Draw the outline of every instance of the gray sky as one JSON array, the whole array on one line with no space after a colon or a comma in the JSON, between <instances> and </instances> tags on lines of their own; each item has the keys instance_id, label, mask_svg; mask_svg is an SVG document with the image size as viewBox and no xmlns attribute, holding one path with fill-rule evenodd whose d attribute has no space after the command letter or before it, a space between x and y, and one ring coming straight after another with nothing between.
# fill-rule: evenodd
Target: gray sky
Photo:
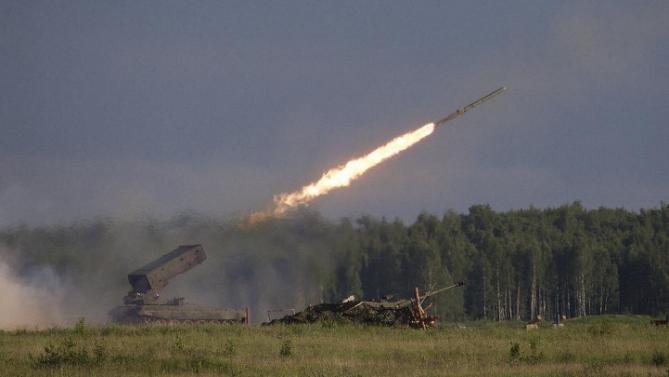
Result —
<instances>
[{"instance_id":1,"label":"gray sky","mask_svg":"<svg viewBox=\"0 0 669 377\"><path fill-rule=\"evenodd\" d=\"M352 185L312 204L330 217L368 213L410 220L423 209L437 214L449 208L461 211L483 201L498 209L552 206L580 199L588 208L602 205L634 209L656 205L669 194L669 1L581 2L531 1L412 1L298 2L10 1L0 1L0 226L19 222L48 223L104 215L124 217L144 214L170 214L186 208L219 215L265 208L274 193L291 191L319 177L322 171L368 151L395 136L444 115L502 84L509 91L438 131L421 144L382 165Z\"/></svg>"}]
</instances>

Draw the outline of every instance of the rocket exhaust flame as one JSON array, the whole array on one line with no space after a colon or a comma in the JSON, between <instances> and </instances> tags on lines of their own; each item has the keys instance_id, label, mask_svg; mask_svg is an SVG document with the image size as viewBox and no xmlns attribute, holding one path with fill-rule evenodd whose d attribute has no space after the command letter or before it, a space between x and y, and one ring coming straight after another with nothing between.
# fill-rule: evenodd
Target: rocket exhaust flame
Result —
<instances>
[{"instance_id":1,"label":"rocket exhaust flame","mask_svg":"<svg viewBox=\"0 0 669 377\"><path fill-rule=\"evenodd\" d=\"M364 156L349 161L343 165L325 172L319 180L305 186L300 190L290 193L282 193L274 197L274 208L271 213L275 215L280 215L284 213L289 209L309 202L319 196L326 194L334 189L349 186L351 182L363 175L368 170L395 155L405 150L433 133L435 125L433 123L429 123L413 131L409 132L394 139Z\"/></svg>"},{"instance_id":2,"label":"rocket exhaust flame","mask_svg":"<svg viewBox=\"0 0 669 377\"><path fill-rule=\"evenodd\" d=\"M252 223L273 216L281 216L292 208L309 203L313 199L326 194L334 189L349 186L351 182L360 177L370 169L391 157L407 149L433 133L435 127L435 123L429 123L417 129L399 136L382 146L361 157L349 161L343 165L329 170L322 175L320 179L303 187L299 190L289 193L282 193L274 196L274 207L264 211L254 213L249 216L248 221Z\"/></svg>"},{"instance_id":3,"label":"rocket exhaust flame","mask_svg":"<svg viewBox=\"0 0 669 377\"><path fill-rule=\"evenodd\" d=\"M454 112L434 123L429 123L417 129L399 136L382 146L361 157L353 159L343 165L329 170L322 175L320 179L303 187L295 192L283 193L274 196L273 207L267 210L251 214L247 220L252 223L273 216L281 216L292 208L306 204L318 197L326 194L334 189L349 186L351 182L362 176L366 172L375 166L409 148L433 133L435 128L462 115L467 111L477 106L504 91L506 87L501 87L496 90L464 107L460 108Z\"/></svg>"}]
</instances>

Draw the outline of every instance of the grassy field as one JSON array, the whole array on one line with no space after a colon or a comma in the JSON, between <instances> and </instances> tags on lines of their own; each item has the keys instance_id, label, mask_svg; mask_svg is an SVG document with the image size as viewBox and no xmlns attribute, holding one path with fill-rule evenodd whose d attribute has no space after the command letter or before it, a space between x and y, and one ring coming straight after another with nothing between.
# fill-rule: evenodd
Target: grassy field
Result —
<instances>
[{"instance_id":1,"label":"grassy field","mask_svg":"<svg viewBox=\"0 0 669 377\"><path fill-rule=\"evenodd\" d=\"M256 327L203 325L199 326L132 327L118 326L89 327L82 323L73 328L36 331L21 330L0 332L0 376L212 376L216 375L245 376L518 376L669 376L669 329L648 326L648 317L632 316L617 317L604 316L570 321L562 328L545 327L527 333L522 323L471 322L445 325L430 331L342 325L311 325Z\"/></svg>"}]
</instances>

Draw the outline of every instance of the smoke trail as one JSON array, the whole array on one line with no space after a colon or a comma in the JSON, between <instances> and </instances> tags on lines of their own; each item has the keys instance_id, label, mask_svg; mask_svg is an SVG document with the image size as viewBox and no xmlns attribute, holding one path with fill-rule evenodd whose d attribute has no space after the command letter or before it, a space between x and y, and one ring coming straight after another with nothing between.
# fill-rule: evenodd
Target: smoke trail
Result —
<instances>
[{"instance_id":1,"label":"smoke trail","mask_svg":"<svg viewBox=\"0 0 669 377\"><path fill-rule=\"evenodd\" d=\"M379 147L366 155L349 161L344 165L331 169L324 173L320 179L301 188L294 192L277 194L274 198L274 206L269 210L252 214L249 219L252 222L271 216L280 216L290 209L300 205L306 204L318 197L326 194L334 189L349 186L351 182L360 177L371 168L409 148L434 132L435 123L429 123L415 130L402 135Z\"/></svg>"}]
</instances>

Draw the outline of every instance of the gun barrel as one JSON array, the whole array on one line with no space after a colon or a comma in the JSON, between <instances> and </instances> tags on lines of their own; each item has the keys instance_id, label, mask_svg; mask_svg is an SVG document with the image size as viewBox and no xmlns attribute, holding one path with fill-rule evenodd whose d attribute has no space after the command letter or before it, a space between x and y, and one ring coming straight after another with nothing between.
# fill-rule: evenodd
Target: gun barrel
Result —
<instances>
[{"instance_id":1,"label":"gun barrel","mask_svg":"<svg viewBox=\"0 0 669 377\"><path fill-rule=\"evenodd\" d=\"M435 122L435 128L462 115L466 112L474 108L503 92L506 90L506 86L501 86L501 87L482 97L465 106L458 109L452 113L441 119Z\"/></svg>"},{"instance_id":2,"label":"gun barrel","mask_svg":"<svg viewBox=\"0 0 669 377\"><path fill-rule=\"evenodd\" d=\"M420 296L420 302L421 304L428 298L436 295L442 292L455 288L464 286L466 284L463 282L458 282L452 285L429 292L424 295Z\"/></svg>"}]
</instances>

